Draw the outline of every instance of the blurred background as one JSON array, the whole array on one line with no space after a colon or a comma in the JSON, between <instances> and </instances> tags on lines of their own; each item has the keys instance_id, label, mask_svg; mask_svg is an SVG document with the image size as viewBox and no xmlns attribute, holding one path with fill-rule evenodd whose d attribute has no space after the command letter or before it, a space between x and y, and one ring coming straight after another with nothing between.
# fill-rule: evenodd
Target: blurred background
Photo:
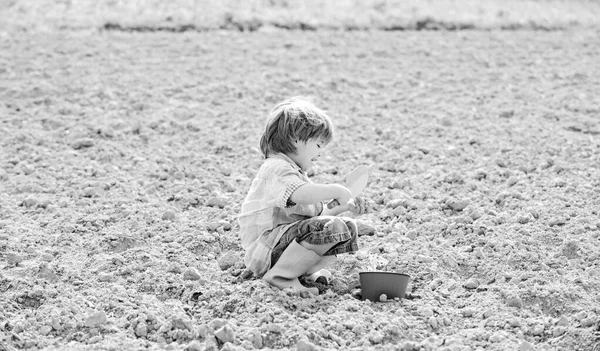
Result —
<instances>
[{"instance_id":1,"label":"blurred background","mask_svg":"<svg viewBox=\"0 0 600 351\"><path fill-rule=\"evenodd\" d=\"M282 0L42 0L0 0L0 30L7 32L15 30L33 31L99 29L120 29L138 31L166 30L171 31L230 29L244 31L263 30L274 27L306 30L327 29L358 30L373 29L387 30L488 29L529 29L552 30L576 27L597 27L600 21L600 1L594 0L362 0L306 0L302 1Z\"/></svg>"}]
</instances>

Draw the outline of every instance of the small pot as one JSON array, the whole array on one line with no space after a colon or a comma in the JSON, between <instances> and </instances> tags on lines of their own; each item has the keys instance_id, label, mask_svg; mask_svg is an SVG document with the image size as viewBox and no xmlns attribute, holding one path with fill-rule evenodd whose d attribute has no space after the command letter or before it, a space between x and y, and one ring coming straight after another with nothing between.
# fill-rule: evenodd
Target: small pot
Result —
<instances>
[{"instance_id":1,"label":"small pot","mask_svg":"<svg viewBox=\"0 0 600 351\"><path fill-rule=\"evenodd\" d=\"M379 302L381 294L385 294L388 299L400 298L400 299L404 298L407 287L410 279L409 275L399 273L378 271L372 272L360 272L359 277L362 293L362 300L368 299L374 302Z\"/></svg>"}]
</instances>

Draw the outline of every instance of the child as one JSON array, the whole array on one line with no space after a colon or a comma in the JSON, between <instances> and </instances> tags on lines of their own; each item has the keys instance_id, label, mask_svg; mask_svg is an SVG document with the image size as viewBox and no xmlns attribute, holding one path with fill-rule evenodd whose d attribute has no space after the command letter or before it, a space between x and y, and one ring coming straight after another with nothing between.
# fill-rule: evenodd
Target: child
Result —
<instances>
[{"instance_id":1,"label":"child","mask_svg":"<svg viewBox=\"0 0 600 351\"><path fill-rule=\"evenodd\" d=\"M320 270L334 262L337 254L357 251L357 226L353 219L335 216L349 210L361 215L365 210L365 203L363 198L353 199L349 189L340 184L314 184L306 174L312 167L313 162L320 157L323 149L333 139L333 126L328 115L303 98L294 97L279 104L272 110L260 141L260 147L265 160L258 172L243 203L239 219L242 245L245 250L245 264L256 276L261 277L270 284L281 289L288 288L318 294L318 289L304 287L297 278L305 274L315 279L319 276ZM325 203L335 198L341 205L329 209Z\"/></svg>"}]
</instances>

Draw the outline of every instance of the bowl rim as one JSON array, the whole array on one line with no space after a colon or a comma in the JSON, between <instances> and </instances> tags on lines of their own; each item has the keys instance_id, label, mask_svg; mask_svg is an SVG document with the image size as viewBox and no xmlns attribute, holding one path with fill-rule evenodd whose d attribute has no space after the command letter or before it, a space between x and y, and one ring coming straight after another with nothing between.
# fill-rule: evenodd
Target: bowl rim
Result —
<instances>
[{"instance_id":1,"label":"bowl rim","mask_svg":"<svg viewBox=\"0 0 600 351\"><path fill-rule=\"evenodd\" d=\"M411 277L407 274L394 272L376 271L365 271L363 272L359 272L359 275L366 274L377 274L392 275L396 275L405 276L410 278Z\"/></svg>"}]
</instances>

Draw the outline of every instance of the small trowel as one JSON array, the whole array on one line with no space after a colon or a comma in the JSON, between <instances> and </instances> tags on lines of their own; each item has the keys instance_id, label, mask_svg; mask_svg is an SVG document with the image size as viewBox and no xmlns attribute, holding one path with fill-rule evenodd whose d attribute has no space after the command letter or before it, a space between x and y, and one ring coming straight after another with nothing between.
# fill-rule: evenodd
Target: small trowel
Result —
<instances>
[{"instance_id":1,"label":"small trowel","mask_svg":"<svg viewBox=\"0 0 600 351\"><path fill-rule=\"evenodd\" d=\"M368 172L369 170L367 166L363 165L357 167L352 171L345 176L344 180L344 184L351 192L353 197L358 196L363 190L366 186L368 182ZM338 201L334 199L329 202L327 206L330 209L339 205L340 205Z\"/></svg>"}]
</instances>

